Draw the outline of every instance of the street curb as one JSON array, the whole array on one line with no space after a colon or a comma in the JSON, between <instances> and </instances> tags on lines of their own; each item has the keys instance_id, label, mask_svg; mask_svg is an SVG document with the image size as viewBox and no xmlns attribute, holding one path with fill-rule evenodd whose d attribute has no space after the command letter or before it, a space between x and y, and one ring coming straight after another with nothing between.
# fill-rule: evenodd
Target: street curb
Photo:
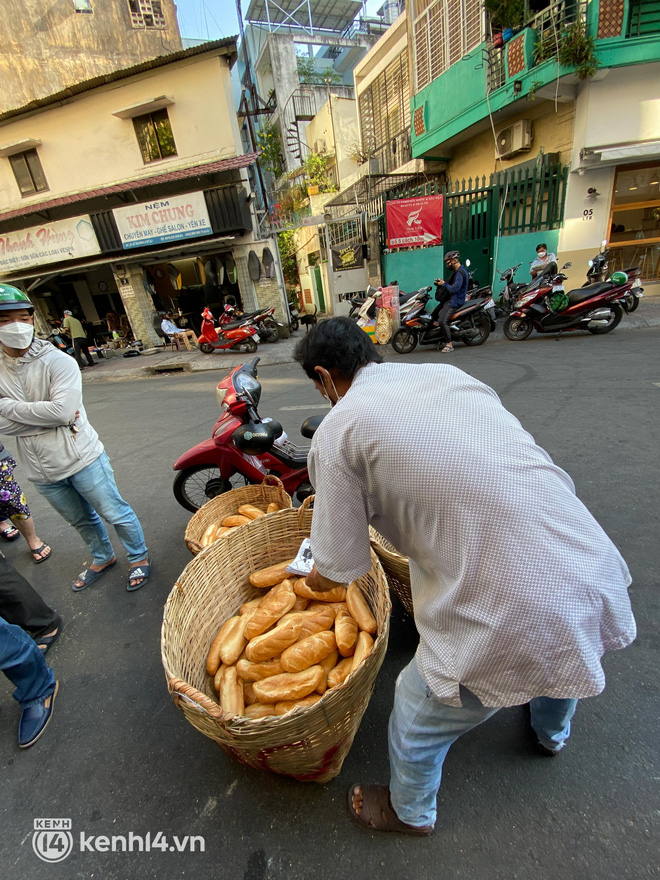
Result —
<instances>
[{"instance_id":1,"label":"street curb","mask_svg":"<svg viewBox=\"0 0 660 880\"><path fill-rule=\"evenodd\" d=\"M179 360L167 361L163 363L132 366L100 375L83 374L83 384L88 385L108 382L158 378L170 374L198 375L213 372L228 373L231 369L251 359L245 356L229 357L225 360L222 354L203 355L204 360L189 361ZM260 358L259 368L293 363L293 346L287 341L282 340L278 345L284 343L282 351L262 349L257 353ZM660 327L660 317L651 317L647 318L626 316L615 332L622 330L640 330ZM496 341L507 341L502 331L500 322L490 338Z\"/></svg>"}]
</instances>

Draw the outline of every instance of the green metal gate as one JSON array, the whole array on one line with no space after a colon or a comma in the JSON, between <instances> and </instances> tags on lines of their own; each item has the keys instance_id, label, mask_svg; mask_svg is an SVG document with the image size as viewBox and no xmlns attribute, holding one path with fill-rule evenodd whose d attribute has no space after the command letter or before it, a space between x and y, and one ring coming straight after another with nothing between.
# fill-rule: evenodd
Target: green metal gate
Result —
<instances>
[{"instance_id":1,"label":"green metal gate","mask_svg":"<svg viewBox=\"0 0 660 880\"><path fill-rule=\"evenodd\" d=\"M318 266L314 266L313 271L316 282L316 290L319 302L319 311L325 312L326 308L324 298L324 294L321 268Z\"/></svg>"},{"instance_id":2,"label":"green metal gate","mask_svg":"<svg viewBox=\"0 0 660 880\"><path fill-rule=\"evenodd\" d=\"M475 180L473 187L472 178L468 181L456 182L454 190L445 194L443 210L443 234L444 252L458 250L463 264L469 259L474 276L480 285L490 284L492 274L492 264L494 249L494 242L497 226L496 218L497 212L493 208L493 186L487 186L485 176L482 181Z\"/></svg>"}]
</instances>

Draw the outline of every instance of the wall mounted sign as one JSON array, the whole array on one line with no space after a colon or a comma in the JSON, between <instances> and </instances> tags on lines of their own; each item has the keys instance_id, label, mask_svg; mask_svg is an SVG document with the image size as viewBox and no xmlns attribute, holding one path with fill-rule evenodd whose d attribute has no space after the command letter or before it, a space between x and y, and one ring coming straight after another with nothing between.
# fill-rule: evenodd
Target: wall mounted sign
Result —
<instances>
[{"instance_id":1,"label":"wall mounted sign","mask_svg":"<svg viewBox=\"0 0 660 880\"><path fill-rule=\"evenodd\" d=\"M363 269L363 247L362 243L351 243L353 244L335 245L331 247L332 259L332 267L335 272L353 269Z\"/></svg>"},{"instance_id":2,"label":"wall mounted sign","mask_svg":"<svg viewBox=\"0 0 660 880\"><path fill-rule=\"evenodd\" d=\"M11 272L33 266L39 266L50 263L71 260L100 253L100 248L88 214L28 228L19 231L0 234L0 271Z\"/></svg>"},{"instance_id":3,"label":"wall mounted sign","mask_svg":"<svg viewBox=\"0 0 660 880\"><path fill-rule=\"evenodd\" d=\"M195 192L134 205L112 209L124 250L213 234L203 193Z\"/></svg>"},{"instance_id":4,"label":"wall mounted sign","mask_svg":"<svg viewBox=\"0 0 660 880\"><path fill-rule=\"evenodd\" d=\"M395 199L386 201L387 245L389 249L423 246L432 246L442 244L443 195L436 195L405 199Z\"/></svg>"}]
</instances>

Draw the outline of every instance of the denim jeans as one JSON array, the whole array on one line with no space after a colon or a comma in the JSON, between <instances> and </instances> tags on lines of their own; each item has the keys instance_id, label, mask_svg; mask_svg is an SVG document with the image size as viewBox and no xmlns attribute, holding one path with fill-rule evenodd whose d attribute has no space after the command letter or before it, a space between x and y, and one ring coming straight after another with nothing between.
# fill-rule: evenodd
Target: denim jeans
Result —
<instances>
[{"instance_id":1,"label":"denim jeans","mask_svg":"<svg viewBox=\"0 0 660 880\"><path fill-rule=\"evenodd\" d=\"M147 549L142 529L137 517L131 507L120 496L108 456L104 451L94 462L68 478L52 483L35 483L35 488L67 522L77 530L90 551L95 564L102 565L114 559L114 552L106 529L100 517L113 526L127 552L129 563L139 562L147 557Z\"/></svg>"},{"instance_id":2,"label":"denim jeans","mask_svg":"<svg viewBox=\"0 0 660 880\"><path fill-rule=\"evenodd\" d=\"M24 709L44 701L55 689L55 680L53 672L47 665L42 653L32 638L19 626L8 623L0 617L0 668L15 686L14 697Z\"/></svg>"},{"instance_id":3,"label":"denim jeans","mask_svg":"<svg viewBox=\"0 0 660 880\"><path fill-rule=\"evenodd\" d=\"M461 686L462 707L453 707L440 702L432 693L420 674L414 658L400 674L396 684L394 704L389 723L390 792L392 805L401 821L414 826L434 826L436 819L436 797L440 786L444 759L450 747L460 735L477 726L499 711L498 707L485 707L473 693ZM577 700L540 697L532 700L530 705L532 726L540 741L546 747L557 751L562 748L570 733L570 721L577 705Z\"/></svg>"}]
</instances>

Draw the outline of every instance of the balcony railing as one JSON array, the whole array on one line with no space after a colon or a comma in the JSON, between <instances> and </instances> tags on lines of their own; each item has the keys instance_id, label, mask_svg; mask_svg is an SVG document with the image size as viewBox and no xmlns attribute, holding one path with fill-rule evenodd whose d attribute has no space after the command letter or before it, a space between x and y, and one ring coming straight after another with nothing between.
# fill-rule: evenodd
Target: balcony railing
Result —
<instances>
[{"instance_id":1,"label":"balcony railing","mask_svg":"<svg viewBox=\"0 0 660 880\"><path fill-rule=\"evenodd\" d=\"M569 26L577 21L586 22L587 10L587 0L558 0L547 7L536 15L528 25L537 31L537 39L534 57L537 65L556 56L564 33Z\"/></svg>"}]
</instances>

